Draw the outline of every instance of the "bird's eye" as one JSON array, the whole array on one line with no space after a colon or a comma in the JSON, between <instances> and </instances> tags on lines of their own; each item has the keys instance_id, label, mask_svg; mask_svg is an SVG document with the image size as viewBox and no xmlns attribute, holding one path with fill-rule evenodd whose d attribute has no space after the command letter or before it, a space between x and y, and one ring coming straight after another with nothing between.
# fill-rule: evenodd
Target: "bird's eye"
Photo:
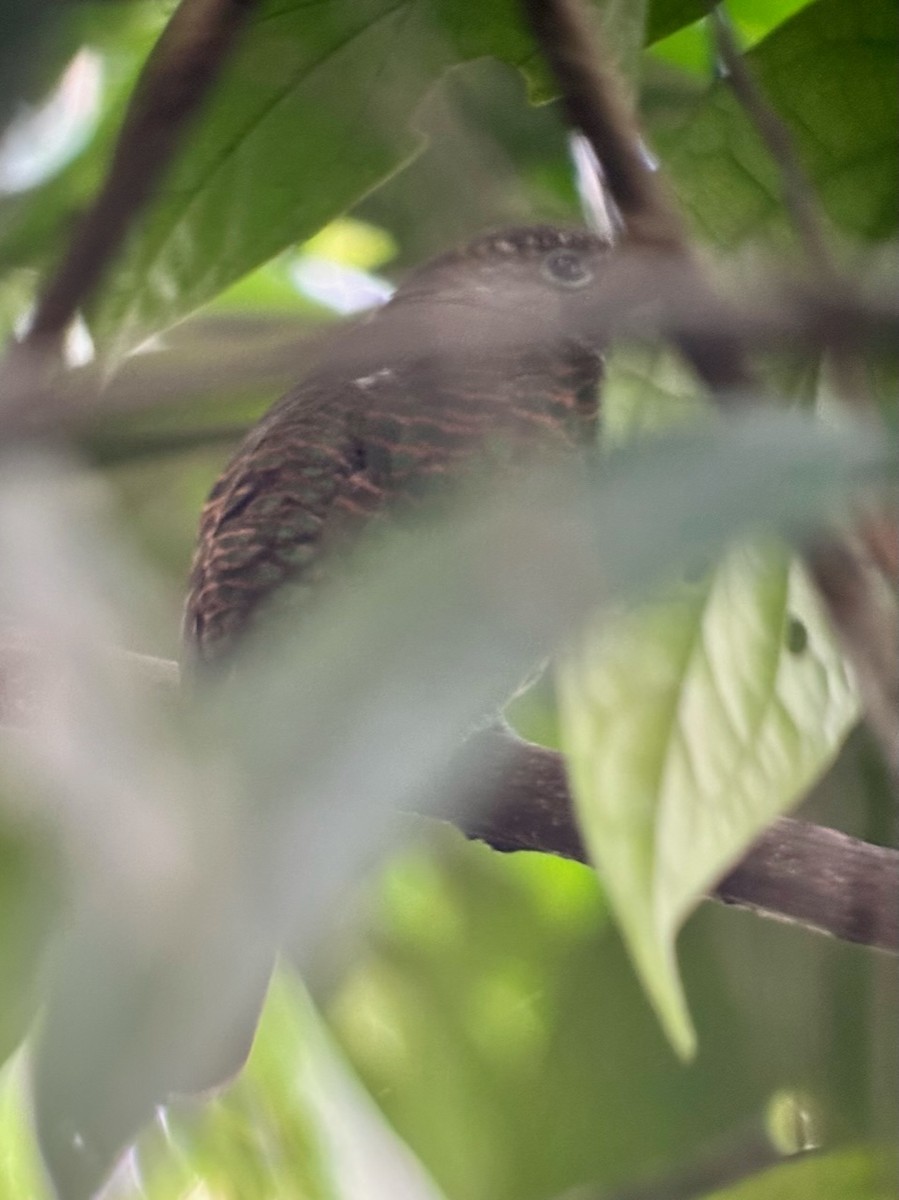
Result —
<instances>
[{"instance_id":1,"label":"bird's eye","mask_svg":"<svg viewBox=\"0 0 899 1200\"><path fill-rule=\"evenodd\" d=\"M542 265L542 273L553 283L569 288L578 288L587 284L593 279L593 272L586 264L581 256L573 250L560 249L552 252L546 256Z\"/></svg>"}]
</instances>

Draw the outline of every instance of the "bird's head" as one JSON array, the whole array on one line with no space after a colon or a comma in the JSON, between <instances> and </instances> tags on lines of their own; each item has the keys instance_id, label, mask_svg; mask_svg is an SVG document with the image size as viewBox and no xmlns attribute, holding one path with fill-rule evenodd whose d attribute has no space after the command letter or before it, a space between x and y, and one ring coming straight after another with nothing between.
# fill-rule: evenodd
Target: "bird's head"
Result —
<instances>
[{"instance_id":1,"label":"bird's head","mask_svg":"<svg viewBox=\"0 0 899 1200\"><path fill-rule=\"evenodd\" d=\"M609 242L584 229L537 225L503 230L482 235L464 246L438 256L410 274L386 308L404 316L417 305L422 316L434 322L442 337L452 340L456 334L468 344L531 346L566 341L597 345L600 341L601 309L607 290L604 285L605 264L612 250Z\"/></svg>"}]
</instances>

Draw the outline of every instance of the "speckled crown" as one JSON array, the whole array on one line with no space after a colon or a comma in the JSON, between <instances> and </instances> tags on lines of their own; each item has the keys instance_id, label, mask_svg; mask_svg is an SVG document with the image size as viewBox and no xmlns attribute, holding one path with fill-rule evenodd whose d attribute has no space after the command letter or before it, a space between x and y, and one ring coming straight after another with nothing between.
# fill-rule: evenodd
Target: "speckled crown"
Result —
<instances>
[{"instance_id":1,"label":"speckled crown","mask_svg":"<svg viewBox=\"0 0 899 1200\"><path fill-rule=\"evenodd\" d=\"M455 251L450 251L447 257L474 258L487 258L512 256L536 257L555 249L571 249L581 251L595 250L607 244L596 235L585 229L543 225L510 228L487 233Z\"/></svg>"},{"instance_id":2,"label":"speckled crown","mask_svg":"<svg viewBox=\"0 0 899 1200\"><path fill-rule=\"evenodd\" d=\"M589 253L608 249L611 243L585 228L545 225L534 225L500 229L483 234L469 242L438 255L417 268L404 280L400 290L403 296L414 295L420 289L428 285L435 274L439 275L448 269L468 263L477 262L486 264L514 259L527 261L538 259L551 250L566 249Z\"/></svg>"}]
</instances>

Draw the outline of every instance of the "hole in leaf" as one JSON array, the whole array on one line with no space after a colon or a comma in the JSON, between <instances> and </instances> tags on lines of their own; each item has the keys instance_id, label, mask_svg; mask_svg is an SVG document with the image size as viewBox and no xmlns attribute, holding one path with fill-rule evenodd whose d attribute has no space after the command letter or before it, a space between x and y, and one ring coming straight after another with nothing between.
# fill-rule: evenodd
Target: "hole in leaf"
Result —
<instances>
[{"instance_id":1,"label":"hole in leaf","mask_svg":"<svg viewBox=\"0 0 899 1200\"><path fill-rule=\"evenodd\" d=\"M806 650L808 643L808 633L805 624L795 616L790 616L787 623L786 634L786 644L789 651L797 655L801 654Z\"/></svg>"}]
</instances>

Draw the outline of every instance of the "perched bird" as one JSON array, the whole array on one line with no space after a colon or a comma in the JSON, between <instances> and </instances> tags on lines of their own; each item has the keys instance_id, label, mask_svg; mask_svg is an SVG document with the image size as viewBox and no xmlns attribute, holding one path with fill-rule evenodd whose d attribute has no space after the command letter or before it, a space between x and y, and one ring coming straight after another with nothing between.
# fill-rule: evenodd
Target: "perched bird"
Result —
<instances>
[{"instance_id":1,"label":"perched bird","mask_svg":"<svg viewBox=\"0 0 899 1200\"><path fill-rule=\"evenodd\" d=\"M490 234L436 258L410 275L387 304L334 342L326 358L253 428L213 489L203 511L190 580L184 627L186 657L203 664L221 661L281 585L315 588L333 559L359 529L472 470L505 469L518 456L595 442L601 362L596 315L608 244L585 230L533 225Z\"/></svg>"},{"instance_id":2,"label":"perched bird","mask_svg":"<svg viewBox=\"0 0 899 1200\"><path fill-rule=\"evenodd\" d=\"M314 590L359 531L386 516L399 518L404 508L472 470L513 469L516 456L529 461L542 448L550 453L595 444L601 364L596 315L608 245L587 231L538 226L490 234L437 258L412 274L384 307L334 341L326 358L249 433L211 492L202 514L185 613L185 665L201 668L227 662L235 643L259 620L279 589ZM259 977L231 1034L201 1074L191 1069L176 1090L206 1090L236 1073L249 1051L267 980Z\"/></svg>"}]
</instances>

